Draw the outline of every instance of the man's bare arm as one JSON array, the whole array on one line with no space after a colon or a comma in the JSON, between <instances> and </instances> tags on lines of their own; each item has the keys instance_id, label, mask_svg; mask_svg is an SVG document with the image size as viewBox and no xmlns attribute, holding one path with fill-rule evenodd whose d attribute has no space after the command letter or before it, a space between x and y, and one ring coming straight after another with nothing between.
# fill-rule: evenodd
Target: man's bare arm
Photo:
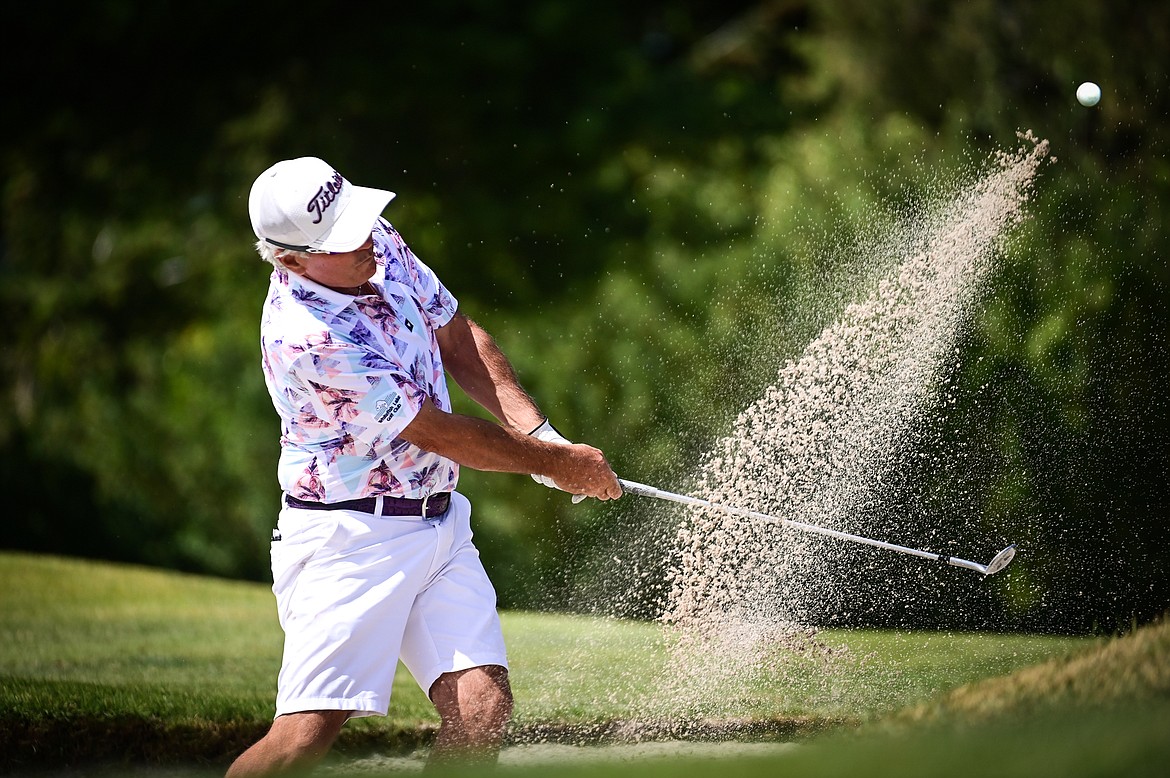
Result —
<instances>
[{"instance_id":1,"label":"man's bare arm","mask_svg":"<svg viewBox=\"0 0 1170 778\"><path fill-rule=\"evenodd\" d=\"M462 313L456 313L453 319L436 332L445 368L467 395L502 423L525 433L537 428L545 419L539 408L521 385L513 367L489 333Z\"/></svg>"},{"instance_id":2,"label":"man's bare arm","mask_svg":"<svg viewBox=\"0 0 1170 778\"><path fill-rule=\"evenodd\" d=\"M567 445L545 442L504 424L496 424L481 418L441 411L428 399L400 437L421 448L441 455L476 470L548 475L565 491L606 500L619 498L622 492L616 476L601 451L589 445Z\"/></svg>"}]
</instances>

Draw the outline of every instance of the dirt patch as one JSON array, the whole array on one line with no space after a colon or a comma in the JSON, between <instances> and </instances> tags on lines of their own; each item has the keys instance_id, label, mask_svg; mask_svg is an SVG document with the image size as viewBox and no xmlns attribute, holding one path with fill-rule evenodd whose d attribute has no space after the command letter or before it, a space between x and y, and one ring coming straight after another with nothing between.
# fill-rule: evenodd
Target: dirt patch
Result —
<instances>
[{"instance_id":1,"label":"dirt patch","mask_svg":"<svg viewBox=\"0 0 1170 778\"><path fill-rule=\"evenodd\" d=\"M500 767L527 767L639 762L664 759L711 760L745 757L765 757L788 753L799 747L796 743L708 741L668 741L637 742L602 745L573 745L558 743L537 743L508 746L502 749L499 760ZM376 774L421 772L425 764L425 752L407 756L387 756L377 755L319 768L319 774Z\"/></svg>"}]
</instances>

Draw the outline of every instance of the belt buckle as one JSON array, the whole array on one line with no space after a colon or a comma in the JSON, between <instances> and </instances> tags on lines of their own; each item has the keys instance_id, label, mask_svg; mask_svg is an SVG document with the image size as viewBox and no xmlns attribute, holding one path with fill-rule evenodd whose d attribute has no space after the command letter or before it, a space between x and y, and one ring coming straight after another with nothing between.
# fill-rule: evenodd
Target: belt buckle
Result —
<instances>
[{"instance_id":1,"label":"belt buckle","mask_svg":"<svg viewBox=\"0 0 1170 778\"><path fill-rule=\"evenodd\" d=\"M429 501L431 494L429 493L424 495L421 501L421 515L423 520L434 526L441 524L445 520L446 513L440 513L433 517L427 516L427 510Z\"/></svg>"},{"instance_id":2,"label":"belt buckle","mask_svg":"<svg viewBox=\"0 0 1170 778\"><path fill-rule=\"evenodd\" d=\"M432 524L442 524L443 514L439 514L438 516L427 516L427 504L431 499L431 495L427 494L422 497L422 521L428 522Z\"/></svg>"}]
</instances>

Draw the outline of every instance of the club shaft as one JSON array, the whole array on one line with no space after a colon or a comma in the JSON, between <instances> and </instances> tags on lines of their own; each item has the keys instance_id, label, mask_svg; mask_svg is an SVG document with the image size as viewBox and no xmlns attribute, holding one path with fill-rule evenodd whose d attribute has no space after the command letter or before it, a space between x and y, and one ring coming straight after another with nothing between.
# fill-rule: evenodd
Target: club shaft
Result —
<instances>
[{"instance_id":1,"label":"club shaft","mask_svg":"<svg viewBox=\"0 0 1170 778\"><path fill-rule=\"evenodd\" d=\"M772 516L754 511L716 503L696 497L674 493L643 484L623 479L618 480L625 492L687 505L706 508L730 515L777 524L806 532L858 543L969 569L986 574L986 566L971 561L907 547L789 519Z\"/></svg>"}]
</instances>

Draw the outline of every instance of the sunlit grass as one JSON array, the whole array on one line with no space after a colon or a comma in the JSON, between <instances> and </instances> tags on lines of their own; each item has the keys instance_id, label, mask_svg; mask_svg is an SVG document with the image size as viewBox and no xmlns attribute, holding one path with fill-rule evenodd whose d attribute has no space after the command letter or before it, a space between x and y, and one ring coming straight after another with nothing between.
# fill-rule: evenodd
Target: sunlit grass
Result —
<instances>
[{"instance_id":1,"label":"sunlit grass","mask_svg":"<svg viewBox=\"0 0 1170 778\"><path fill-rule=\"evenodd\" d=\"M162 760L193 756L218 761L255 738L271 721L282 642L270 590L261 584L213 579L143 568L0 552L0 716L7 759L39 738L38 745L77 760L93 749L106 758L122 753ZM837 656L831 665L794 661L787 672L762 672L743 684L728 684L727 697L751 718L833 724L863 722L887 712L930 700L967 682L1008 673L1050 657L1062 657L1095 644L1087 639L1032 636L833 631L817 635ZM515 729L638 719L659 692L669 652L662 631L656 624L560 614L504 613L516 703ZM377 742L407 748L423 740L438 718L413 679L400 666L389 716L352 722L347 728L349 742ZM97 734L96 742L72 737L79 729ZM676 711L681 716L695 714L683 706Z\"/></svg>"}]
</instances>

